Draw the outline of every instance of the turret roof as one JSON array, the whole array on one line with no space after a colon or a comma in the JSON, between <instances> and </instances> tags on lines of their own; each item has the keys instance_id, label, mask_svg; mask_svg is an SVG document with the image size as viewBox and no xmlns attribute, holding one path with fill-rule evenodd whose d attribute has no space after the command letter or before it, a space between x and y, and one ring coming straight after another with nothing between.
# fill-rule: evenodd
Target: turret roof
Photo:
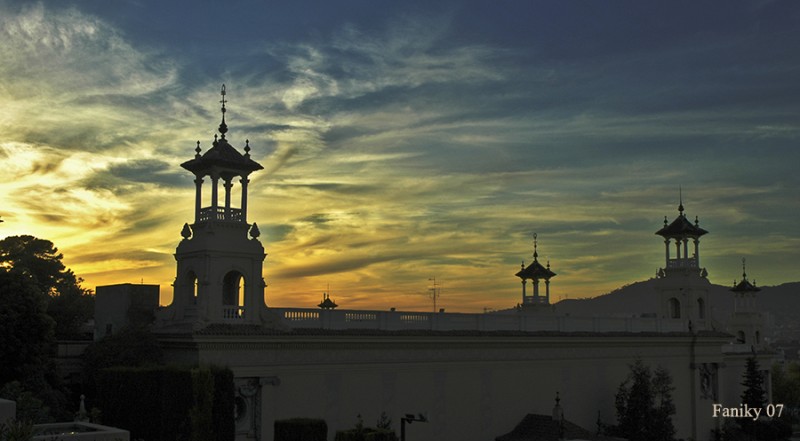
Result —
<instances>
[{"instance_id":1,"label":"turret roof","mask_svg":"<svg viewBox=\"0 0 800 441\"><path fill-rule=\"evenodd\" d=\"M244 172L249 173L264 168L260 164L250 159L249 154L243 155L230 145L223 136L221 139L215 139L212 148L207 151L202 155L197 154L194 158L181 164L182 167L198 175L207 173L214 168L240 173ZM249 150L249 141L246 146L246 150Z\"/></svg>"},{"instance_id":2,"label":"turret roof","mask_svg":"<svg viewBox=\"0 0 800 441\"><path fill-rule=\"evenodd\" d=\"M746 269L746 261L743 257L742 262L742 269L743 267L742 280L737 284L734 280L734 287L730 289L733 292L741 293L750 292L757 292L761 289L755 286L755 280L752 284L747 278Z\"/></svg>"},{"instance_id":3,"label":"turret roof","mask_svg":"<svg viewBox=\"0 0 800 441\"><path fill-rule=\"evenodd\" d=\"M708 233L709 232L699 227L699 221L697 217L693 225L685 216L682 203L679 205L679 216L669 224L667 222L667 218L664 219L664 227L657 231L656 234L666 238L683 237L688 237L697 238Z\"/></svg>"},{"instance_id":4,"label":"turret roof","mask_svg":"<svg viewBox=\"0 0 800 441\"><path fill-rule=\"evenodd\" d=\"M514 275L524 279L548 279L556 275L556 274L547 267L544 266L536 260L532 262L526 267L522 266L524 267Z\"/></svg>"},{"instance_id":5,"label":"turret roof","mask_svg":"<svg viewBox=\"0 0 800 441\"><path fill-rule=\"evenodd\" d=\"M227 173L235 175L246 174L264 168L250 158L250 153L249 139L244 147L245 155L239 153L234 147L230 145L225 137L228 129L225 119L226 105L227 100L225 99L226 91L224 83L221 90L222 102L221 109L222 117L221 123L218 130L222 137L214 136L213 147L201 155L200 141L197 141L196 154L194 158L181 164L181 166L199 176L210 174L215 171L221 174Z\"/></svg>"},{"instance_id":6,"label":"turret roof","mask_svg":"<svg viewBox=\"0 0 800 441\"><path fill-rule=\"evenodd\" d=\"M339 306L335 303L335 302L331 300L329 295L327 294L323 294L324 300L317 306L323 309L334 309Z\"/></svg>"},{"instance_id":7,"label":"turret roof","mask_svg":"<svg viewBox=\"0 0 800 441\"><path fill-rule=\"evenodd\" d=\"M757 292L761 290L746 279L744 279L729 290L735 292Z\"/></svg>"}]
</instances>

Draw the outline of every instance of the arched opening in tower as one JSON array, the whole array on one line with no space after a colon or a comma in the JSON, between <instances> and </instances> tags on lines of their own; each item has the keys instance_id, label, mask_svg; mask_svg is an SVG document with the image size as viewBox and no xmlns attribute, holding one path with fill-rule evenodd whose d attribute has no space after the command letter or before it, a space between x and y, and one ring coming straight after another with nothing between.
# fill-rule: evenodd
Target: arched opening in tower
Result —
<instances>
[{"instance_id":1,"label":"arched opening in tower","mask_svg":"<svg viewBox=\"0 0 800 441\"><path fill-rule=\"evenodd\" d=\"M224 278L223 283L223 304L226 306L237 306L241 307L244 306L244 276L239 272L234 270L227 273Z\"/></svg>"},{"instance_id":2,"label":"arched opening in tower","mask_svg":"<svg viewBox=\"0 0 800 441\"><path fill-rule=\"evenodd\" d=\"M669 299L669 308L670 318L675 319L679 319L681 316L680 306L680 302L676 297L675 299L674 297Z\"/></svg>"},{"instance_id":3,"label":"arched opening in tower","mask_svg":"<svg viewBox=\"0 0 800 441\"><path fill-rule=\"evenodd\" d=\"M189 271L186 276L186 284L190 287L189 292L191 297L189 299L190 304L195 305L197 304L198 288L198 279L194 271Z\"/></svg>"}]
</instances>

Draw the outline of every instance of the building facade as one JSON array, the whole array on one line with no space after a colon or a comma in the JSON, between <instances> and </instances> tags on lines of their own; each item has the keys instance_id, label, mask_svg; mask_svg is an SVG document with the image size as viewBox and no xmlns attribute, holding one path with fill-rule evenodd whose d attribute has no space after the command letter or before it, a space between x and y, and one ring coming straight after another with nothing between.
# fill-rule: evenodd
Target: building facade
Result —
<instances>
[{"instance_id":1,"label":"building facade","mask_svg":"<svg viewBox=\"0 0 800 441\"><path fill-rule=\"evenodd\" d=\"M224 85L221 123L211 148L203 153L198 142L195 157L181 165L196 177L195 222L184 225L177 251L174 302L159 313L154 329L170 361L193 364L211 363L232 368L237 384L237 440L271 440L274 420L296 417L324 418L332 432L353 427L359 414L368 425L384 412L394 420L396 430L401 415L424 413L429 421L406 428L414 440L490 440L511 430L527 413L548 413L558 393L565 418L587 429L615 422L614 396L634 360L666 368L673 377L677 437L707 440L723 421L712 417L712 405L738 406L744 360L755 352L764 368L770 366L771 354L761 345L743 345L709 319L707 271L700 266L699 239L708 232L687 220L681 203L678 217L657 232L666 243L666 265L658 271L659 285L653 295L659 298L660 310L656 317L569 317L535 307L548 305L550 278L556 274L539 262L535 242L533 261L518 272L523 288L521 307L507 314L466 314L344 310L331 308L268 308L264 299L263 263L266 256L256 223L248 223L247 209L248 176L263 167L250 158L248 141L242 154L226 140ZM204 204L203 186L205 178L211 183L209 204ZM239 181L240 206L235 208L231 192ZM527 280L533 281L530 295L526 290ZM544 294L539 291L539 281L545 282Z\"/></svg>"}]
</instances>

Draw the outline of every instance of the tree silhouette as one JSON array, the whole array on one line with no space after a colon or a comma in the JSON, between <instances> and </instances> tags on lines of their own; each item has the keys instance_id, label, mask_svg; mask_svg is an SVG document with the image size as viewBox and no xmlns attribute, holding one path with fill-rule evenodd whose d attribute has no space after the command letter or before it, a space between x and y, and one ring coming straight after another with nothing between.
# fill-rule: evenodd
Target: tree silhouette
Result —
<instances>
[{"instance_id":1,"label":"tree silhouette","mask_svg":"<svg viewBox=\"0 0 800 441\"><path fill-rule=\"evenodd\" d=\"M44 295L46 311L55 321L55 335L60 338L72 338L80 334L82 325L93 315L94 299L90 291L80 286L82 280L62 263L63 256L51 241L27 235L11 236L0 240L0 267L28 278Z\"/></svg>"},{"instance_id":2,"label":"tree silhouette","mask_svg":"<svg viewBox=\"0 0 800 441\"><path fill-rule=\"evenodd\" d=\"M742 400L742 404L745 404L752 408L763 408L766 401L766 393L764 389L764 377L759 368L758 362L754 356L747 358L745 371L741 385L745 387L741 396Z\"/></svg>"},{"instance_id":3,"label":"tree silhouette","mask_svg":"<svg viewBox=\"0 0 800 441\"><path fill-rule=\"evenodd\" d=\"M0 273L0 342L0 361L0 386L12 381L19 381L28 388L38 388L44 382L50 347L54 340L54 321L45 313L45 299L38 287L25 275L3 269Z\"/></svg>"},{"instance_id":4,"label":"tree silhouette","mask_svg":"<svg viewBox=\"0 0 800 441\"><path fill-rule=\"evenodd\" d=\"M672 398L672 380L668 372L662 368L657 368L654 373L640 360L636 360L630 367L631 371L628 377L619 387L615 399L615 404L617 412L617 425L608 428L609 434L626 438L630 441L673 441L675 432L671 417L675 412L675 408Z\"/></svg>"},{"instance_id":5,"label":"tree silhouette","mask_svg":"<svg viewBox=\"0 0 800 441\"><path fill-rule=\"evenodd\" d=\"M767 404L767 392L765 388L764 375L755 356L751 356L747 359L742 381L743 391L741 396L742 404L752 408L762 409L761 418L755 421L751 418L737 418L740 433L744 434L749 440L762 441L786 440L793 434L788 410L783 412L780 419L777 415L770 417L764 414ZM734 434L734 429L728 428L729 434ZM776 393L776 402L787 404L786 402L778 401ZM792 408L788 404L786 408Z\"/></svg>"},{"instance_id":6,"label":"tree silhouette","mask_svg":"<svg viewBox=\"0 0 800 441\"><path fill-rule=\"evenodd\" d=\"M742 404L757 409L763 409L766 401L766 394L763 386L764 382L764 378L759 368L758 362L753 355L746 360L746 367L743 376L743 380L741 384L744 388L741 396ZM741 418L737 420L743 431L751 436L756 436L759 428L758 422L754 421L750 418Z\"/></svg>"}]
</instances>

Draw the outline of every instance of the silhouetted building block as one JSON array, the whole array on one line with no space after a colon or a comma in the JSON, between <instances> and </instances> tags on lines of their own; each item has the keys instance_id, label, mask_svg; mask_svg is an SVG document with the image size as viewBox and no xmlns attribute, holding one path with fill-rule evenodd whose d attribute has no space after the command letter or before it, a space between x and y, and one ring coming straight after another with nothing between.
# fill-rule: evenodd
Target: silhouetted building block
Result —
<instances>
[{"instance_id":1,"label":"silhouetted building block","mask_svg":"<svg viewBox=\"0 0 800 441\"><path fill-rule=\"evenodd\" d=\"M155 311L159 305L160 286L147 284L126 284L100 286L96 288L95 313L95 341L113 333L127 326L148 326L153 320Z\"/></svg>"}]
</instances>

